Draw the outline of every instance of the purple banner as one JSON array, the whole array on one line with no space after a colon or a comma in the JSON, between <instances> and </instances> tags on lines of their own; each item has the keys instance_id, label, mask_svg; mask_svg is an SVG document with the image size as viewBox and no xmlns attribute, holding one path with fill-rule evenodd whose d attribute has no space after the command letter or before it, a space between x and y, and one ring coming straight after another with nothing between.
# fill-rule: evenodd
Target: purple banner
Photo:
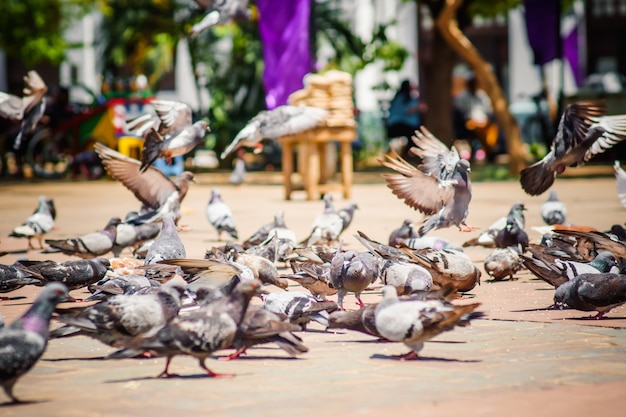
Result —
<instances>
[{"instance_id":1,"label":"purple banner","mask_svg":"<svg viewBox=\"0 0 626 417\"><path fill-rule=\"evenodd\" d=\"M526 25L529 43L534 53L534 65L542 65L558 57L559 52L560 32L560 11L559 0L524 0L525 16Z\"/></svg>"},{"instance_id":2,"label":"purple banner","mask_svg":"<svg viewBox=\"0 0 626 417\"><path fill-rule=\"evenodd\" d=\"M574 27L572 31L563 39L563 53L565 58L569 64L573 73L575 81L577 86L581 86L584 81L584 75L581 70L579 51L579 42L578 35L579 35L577 27Z\"/></svg>"},{"instance_id":3,"label":"purple banner","mask_svg":"<svg viewBox=\"0 0 626 417\"><path fill-rule=\"evenodd\" d=\"M302 77L312 70L311 52L309 50L309 30L310 0L257 0L256 3L260 14L259 27L263 50L264 66L263 82L265 88L267 109L272 109L280 105L286 104L289 94L303 87Z\"/></svg>"}]
</instances>

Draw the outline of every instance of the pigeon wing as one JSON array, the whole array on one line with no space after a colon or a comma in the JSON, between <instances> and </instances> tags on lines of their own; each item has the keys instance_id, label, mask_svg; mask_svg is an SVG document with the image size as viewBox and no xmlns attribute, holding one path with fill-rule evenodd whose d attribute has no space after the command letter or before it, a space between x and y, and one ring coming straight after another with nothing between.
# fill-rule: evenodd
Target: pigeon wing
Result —
<instances>
[{"instance_id":1,"label":"pigeon wing","mask_svg":"<svg viewBox=\"0 0 626 417\"><path fill-rule=\"evenodd\" d=\"M172 135L182 130L186 126L192 124L192 115L191 108L185 103L176 101L162 100L155 100L151 102L161 122L159 129L159 133L162 135Z\"/></svg>"},{"instance_id":2,"label":"pigeon wing","mask_svg":"<svg viewBox=\"0 0 626 417\"><path fill-rule=\"evenodd\" d=\"M328 117L328 111L321 108L306 106L299 106L283 105L264 113L260 119L260 133L263 138L275 139L284 135L295 134L312 128L318 125Z\"/></svg>"},{"instance_id":3,"label":"pigeon wing","mask_svg":"<svg viewBox=\"0 0 626 417\"><path fill-rule=\"evenodd\" d=\"M617 186L617 190L618 196L624 207L626 207L626 172L620 165L619 161L615 161L614 166L616 180Z\"/></svg>"},{"instance_id":4,"label":"pigeon wing","mask_svg":"<svg viewBox=\"0 0 626 417\"><path fill-rule=\"evenodd\" d=\"M456 165L460 158L458 153L455 148L450 149L444 144L425 127L421 125L421 131L415 131L415 136L411 137L417 148L411 148L411 152L422 158L422 163L418 168L426 174L432 174L442 180L451 180L454 174Z\"/></svg>"}]
</instances>

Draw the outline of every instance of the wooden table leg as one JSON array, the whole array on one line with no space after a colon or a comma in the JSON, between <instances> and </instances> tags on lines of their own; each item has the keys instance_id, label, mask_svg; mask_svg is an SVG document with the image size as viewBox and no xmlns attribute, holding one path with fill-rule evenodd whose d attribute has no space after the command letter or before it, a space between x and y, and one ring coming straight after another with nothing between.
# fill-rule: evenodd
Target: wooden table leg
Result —
<instances>
[{"instance_id":1,"label":"wooden table leg","mask_svg":"<svg viewBox=\"0 0 626 417\"><path fill-rule=\"evenodd\" d=\"M343 195L344 199L351 199L351 187L353 180L353 162L351 142L343 141L341 143L341 170L343 190Z\"/></svg>"},{"instance_id":2,"label":"wooden table leg","mask_svg":"<svg viewBox=\"0 0 626 417\"><path fill-rule=\"evenodd\" d=\"M320 176L320 156L317 144L313 141L309 141L304 145L307 149L307 165L304 170L305 176L305 188L308 200L315 200L319 198L319 192L318 188Z\"/></svg>"},{"instance_id":3,"label":"wooden table leg","mask_svg":"<svg viewBox=\"0 0 626 417\"><path fill-rule=\"evenodd\" d=\"M284 141L282 144L282 160L283 182L285 197L286 200L290 200L290 196L293 189L292 182L292 176L294 168L294 163L293 148L292 143L288 141Z\"/></svg>"}]
</instances>

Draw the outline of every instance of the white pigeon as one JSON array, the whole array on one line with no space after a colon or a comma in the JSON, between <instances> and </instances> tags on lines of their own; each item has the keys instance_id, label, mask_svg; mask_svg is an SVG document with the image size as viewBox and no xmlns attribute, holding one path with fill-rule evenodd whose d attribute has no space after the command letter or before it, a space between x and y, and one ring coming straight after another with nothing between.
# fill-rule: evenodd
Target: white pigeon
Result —
<instances>
[{"instance_id":1,"label":"white pigeon","mask_svg":"<svg viewBox=\"0 0 626 417\"><path fill-rule=\"evenodd\" d=\"M54 220L50 212L46 197L42 194L39 198L38 206L35 212L30 216L19 226L14 229L9 236L12 237L28 238L28 249L35 249L32 243L32 238L35 238L39 241L40 249L43 249L43 239L44 235L52 230L54 226Z\"/></svg>"},{"instance_id":2,"label":"white pigeon","mask_svg":"<svg viewBox=\"0 0 626 417\"><path fill-rule=\"evenodd\" d=\"M325 120L329 113L327 110L321 108L306 106L281 105L271 110L262 111L252 118L244 128L240 130L234 139L221 154L221 159L225 159L229 155L235 150L243 146L252 147L260 144L263 139L276 139L284 135L295 134L310 129L319 125Z\"/></svg>"},{"instance_id":3,"label":"white pigeon","mask_svg":"<svg viewBox=\"0 0 626 417\"><path fill-rule=\"evenodd\" d=\"M375 312L375 322L377 331L386 339L396 342L402 342L411 349L408 353L395 357L401 360L418 359L418 352L424 347L424 342L445 331L451 330L458 326L467 326L472 319L479 317L483 314L473 312L481 303L475 303L458 306L439 299L430 300L400 301L395 288L391 286L384 286L382 291L383 297L381 301L377 306Z\"/></svg>"},{"instance_id":4,"label":"white pigeon","mask_svg":"<svg viewBox=\"0 0 626 417\"><path fill-rule=\"evenodd\" d=\"M617 186L617 190L618 196L623 206L626 207L626 172L620 165L620 161L615 161L614 166L616 180Z\"/></svg>"},{"instance_id":5,"label":"white pigeon","mask_svg":"<svg viewBox=\"0 0 626 417\"><path fill-rule=\"evenodd\" d=\"M216 230L218 234L218 241L221 241L221 236L222 232L226 232L234 239L238 239L238 234L232 212L229 206L221 199L221 195L219 189L213 188L211 192L211 196L206 208L206 216L209 222Z\"/></svg>"},{"instance_id":6,"label":"white pigeon","mask_svg":"<svg viewBox=\"0 0 626 417\"><path fill-rule=\"evenodd\" d=\"M337 241L344 228L344 220L334 207L332 197L330 194L324 194L324 202L325 206L323 212L314 219L309 236L302 242L309 247L315 244L330 244L333 242Z\"/></svg>"}]
</instances>

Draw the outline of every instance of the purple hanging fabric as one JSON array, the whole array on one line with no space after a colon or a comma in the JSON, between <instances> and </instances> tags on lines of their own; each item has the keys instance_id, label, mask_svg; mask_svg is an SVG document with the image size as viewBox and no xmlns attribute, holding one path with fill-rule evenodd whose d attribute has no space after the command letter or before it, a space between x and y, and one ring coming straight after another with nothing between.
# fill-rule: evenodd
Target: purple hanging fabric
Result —
<instances>
[{"instance_id":1,"label":"purple hanging fabric","mask_svg":"<svg viewBox=\"0 0 626 417\"><path fill-rule=\"evenodd\" d=\"M572 31L563 39L563 53L565 58L569 64L574 76L575 81L577 86L581 86L584 81L584 76L581 71L579 58L579 49L578 28L574 27Z\"/></svg>"},{"instance_id":2,"label":"purple hanging fabric","mask_svg":"<svg viewBox=\"0 0 626 417\"><path fill-rule=\"evenodd\" d=\"M263 50L264 66L263 82L265 88L267 109L272 109L280 105L286 104L289 94L303 87L302 77L311 71L311 55L309 49L309 30L310 0L257 0L256 4L260 13L259 27Z\"/></svg>"},{"instance_id":3,"label":"purple hanging fabric","mask_svg":"<svg viewBox=\"0 0 626 417\"><path fill-rule=\"evenodd\" d=\"M525 19L529 43L534 53L534 65L542 65L558 57L559 52L560 30L560 13L559 0L524 0L525 15Z\"/></svg>"}]
</instances>

